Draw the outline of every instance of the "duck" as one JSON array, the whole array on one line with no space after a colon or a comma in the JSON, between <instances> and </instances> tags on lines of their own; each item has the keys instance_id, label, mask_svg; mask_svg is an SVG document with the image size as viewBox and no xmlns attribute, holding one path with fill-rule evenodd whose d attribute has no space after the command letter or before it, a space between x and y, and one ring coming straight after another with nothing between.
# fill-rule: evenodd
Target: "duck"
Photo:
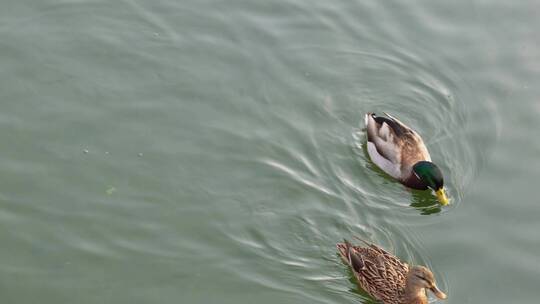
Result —
<instances>
[{"instance_id":1,"label":"duck","mask_svg":"<svg viewBox=\"0 0 540 304\"><path fill-rule=\"evenodd\" d=\"M442 172L439 167L431 161L431 157L422 139L418 133L388 113L384 113L386 116L378 116L374 113L369 112L365 116L365 125L367 132L367 151L369 156L373 163L386 173L394 178L407 187L414 189L423 190L432 189L441 205L448 205L449 201L444 186L444 180Z\"/></svg>"},{"instance_id":2,"label":"duck","mask_svg":"<svg viewBox=\"0 0 540 304\"><path fill-rule=\"evenodd\" d=\"M367 246L354 246L346 240L336 245L342 260L349 265L358 282L359 287L366 291L369 295L384 304L429 304L426 290L430 290L436 297L443 300L448 296L438 288L432 271L423 266L411 266L401 261L395 256L378 246L362 240Z\"/></svg>"}]
</instances>

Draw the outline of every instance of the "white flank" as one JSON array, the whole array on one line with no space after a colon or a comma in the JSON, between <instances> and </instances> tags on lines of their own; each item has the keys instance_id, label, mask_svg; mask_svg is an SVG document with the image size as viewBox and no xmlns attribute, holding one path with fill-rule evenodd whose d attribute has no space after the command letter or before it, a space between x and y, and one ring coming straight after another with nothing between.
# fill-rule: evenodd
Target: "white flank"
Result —
<instances>
[{"instance_id":1,"label":"white flank","mask_svg":"<svg viewBox=\"0 0 540 304\"><path fill-rule=\"evenodd\" d=\"M369 119L369 114L365 114L365 127L369 126L368 125Z\"/></svg>"},{"instance_id":2,"label":"white flank","mask_svg":"<svg viewBox=\"0 0 540 304\"><path fill-rule=\"evenodd\" d=\"M378 153L374 143L367 141L367 147L368 153L372 161L381 169L386 173L395 178L398 179L401 177L400 166L392 163L388 160Z\"/></svg>"}]
</instances>

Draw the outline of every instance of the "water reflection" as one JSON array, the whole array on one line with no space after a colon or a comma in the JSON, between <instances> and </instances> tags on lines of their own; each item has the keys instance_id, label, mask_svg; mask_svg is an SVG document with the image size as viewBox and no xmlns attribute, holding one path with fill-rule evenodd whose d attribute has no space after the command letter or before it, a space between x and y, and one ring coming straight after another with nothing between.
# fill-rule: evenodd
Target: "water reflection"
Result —
<instances>
[{"instance_id":1,"label":"water reflection","mask_svg":"<svg viewBox=\"0 0 540 304\"><path fill-rule=\"evenodd\" d=\"M420 211L422 215L428 215L438 213L442 211L441 206L434 195L432 195L431 191L427 190L410 190L412 197L410 206L415 208Z\"/></svg>"}]
</instances>

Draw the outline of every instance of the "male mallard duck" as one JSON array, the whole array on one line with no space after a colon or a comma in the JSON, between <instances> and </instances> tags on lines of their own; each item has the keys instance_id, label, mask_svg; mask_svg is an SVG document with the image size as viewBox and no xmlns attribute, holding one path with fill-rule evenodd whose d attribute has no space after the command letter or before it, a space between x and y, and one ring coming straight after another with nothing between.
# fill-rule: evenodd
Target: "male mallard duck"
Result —
<instances>
[{"instance_id":1,"label":"male mallard duck","mask_svg":"<svg viewBox=\"0 0 540 304\"><path fill-rule=\"evenodd\" d=\"M385 172L399 181L406 186L415 189L425 190L429 188L433 190L442 205L447 205L449 202L444 189L444 180L440 169L432 162L428 151L421 137L413 130L394 117L386 113L387 118L378 116L374 113L367 113L365 116L365 123L367 131L367 151L372 161Z\"/></svg>"},{"instance_id":2,"label":"male mallard duck","mask_svg":"<svg viewBox=\"0 0 540 304\"><path fill-rule=\"evenodd\" d=\"M386 304L428 304L428 299L426 293L426 289L430 290L440 299L446 299L446 294L439 290L436 285L434 277L431 271L427 268L423 266L414 266L410 267L405 263L401 262L398 258L377 246L366 242L367 247L354 246L345 240L344 243L338 243L337 246L342 260L349 265L358 281L359 286L374 298Z\"/></svg>"}]
</instances>

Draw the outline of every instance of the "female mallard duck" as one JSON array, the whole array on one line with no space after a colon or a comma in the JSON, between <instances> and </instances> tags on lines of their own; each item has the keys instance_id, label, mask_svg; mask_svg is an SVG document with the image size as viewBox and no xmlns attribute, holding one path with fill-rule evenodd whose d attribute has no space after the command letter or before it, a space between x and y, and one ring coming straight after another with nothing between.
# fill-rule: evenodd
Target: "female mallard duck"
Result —
<instances>
[{"instance_id":1,"label":"female mallard duck","mask_svg":"<svg viewBox=\"0 0 540 304\"><path fill-rule=\"evenodd\" d=\"M429 188L433 190L442 205L447 205L449 202L444 189L444 180L440 169L432 162L428 151L422 139L415 131L408 127L397 119L386 113L387 118L378 116L374 113L367 113L365 117L365 123L367 131L367 151L372 161L385 172L399 181L406 186L415 189L425 190Z\"/></svg>"},{"instance_id":2,"label":"female mallard duck","mask_svg":"<svg viewBox=\"0 0 540 304\"><path fill-rule=\"evenodd\" d=\"M366 242L367 247L354 246L345 240L344 243L338 243L337 246L342 260L349 265L358 281L359 286L374 298L386 304L428 304L428 299L426 293L426 289L430 290L440 299L446 299L446 294L439 290L436 285L434 277L431 271L427 268L423 266L414 266L410 267L405 263L401 262L398 258L377 246Z\"/></svg>"}]
</instances>

